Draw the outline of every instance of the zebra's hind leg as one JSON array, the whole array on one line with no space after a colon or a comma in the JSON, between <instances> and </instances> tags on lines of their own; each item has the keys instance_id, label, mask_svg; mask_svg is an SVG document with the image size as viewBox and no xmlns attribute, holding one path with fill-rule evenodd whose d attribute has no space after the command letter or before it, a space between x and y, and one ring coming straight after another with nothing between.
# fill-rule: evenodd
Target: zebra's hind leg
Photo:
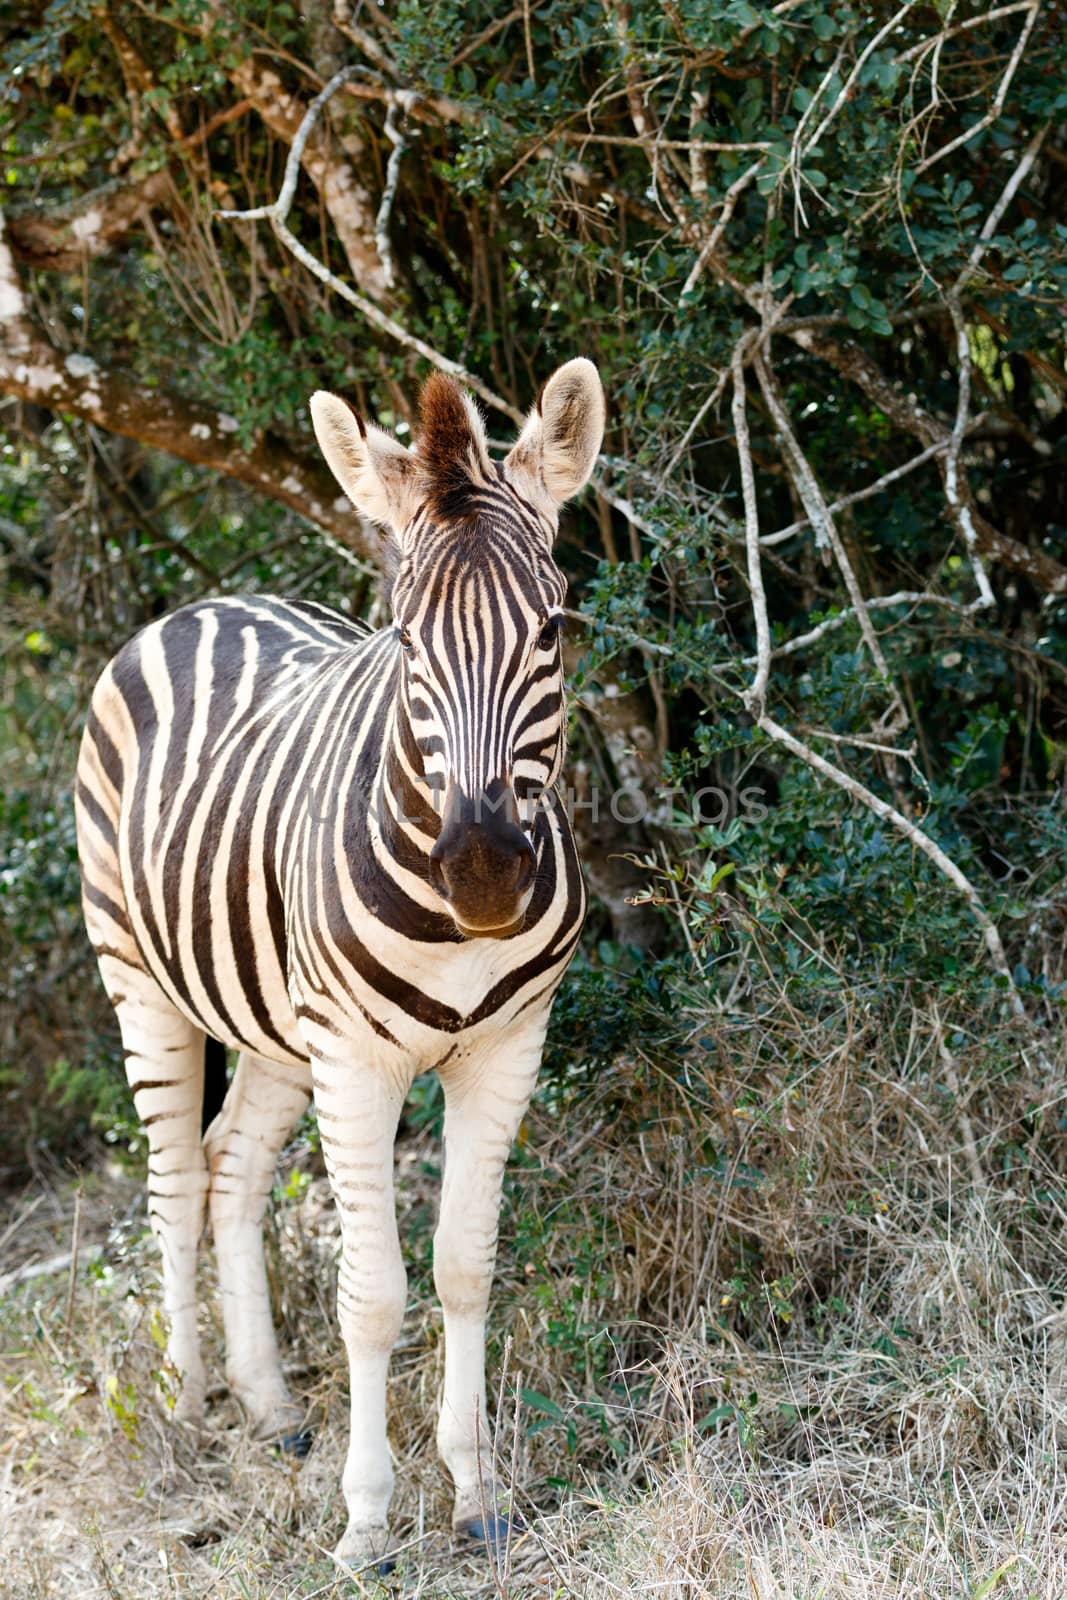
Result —
<instances>
[{"instance_id":1,"label":"zebra's hind leg","mask_svg":"<svg viewBox=\"0 0 1067 1600\"><path fill-rule=\"evenodd\" d=\"M280 1151L308 1103L311 1087L309 1067L281 1065L242 1051L222 1110L205 1132L204 1143L210 1175L210 1206L225 1330L227 1381L248 1413L258 1437L276 1439L297 1454L306 1452L307 1438L300 1430L304 1413L293 1401L282 1373L272 1318L263 1247L263 1218Z\"/></svg>"},{"instance_id":2,"label":"zebra's hind leg","mask_svg":"<svg viewBox=\"0 0 1067 1600\"><path fill-rule=\"evenodd\" d=\"M99 956L102 977L116 1010L135 1107L148 1136L148 1210L150 1223L161 1252L164 1308L169 1324L166 1356L180 1383L173 1414L177 1419L198 1426L202 1420L205 1382L197 1328L197 1252L204 1219L208 1177L201 1138L205 1035L178 1011L150 976L106 952Z\"/></svg>"}]
</instances>

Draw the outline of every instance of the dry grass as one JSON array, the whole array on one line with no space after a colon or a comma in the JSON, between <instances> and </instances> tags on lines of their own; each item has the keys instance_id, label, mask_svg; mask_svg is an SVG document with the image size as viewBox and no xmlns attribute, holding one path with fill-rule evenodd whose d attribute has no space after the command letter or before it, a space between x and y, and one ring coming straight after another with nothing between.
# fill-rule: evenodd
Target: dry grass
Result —
<instances>
[{"instance_id":1,"label":"dry grass","mask_svg":"<svg viewBox=\"0 0 1067 1600\"><path fill-rule=\"evenodd\" d=\"M447 1485L433 1455L433 1408L443 1354L428 1272L438 1146L428 1133L405 1134L398 1171L412 1302L390 1389L398 1474L395 1527L408 1547L392 1587L408 1596L728 1597L732 1600L1051 1600L1067 1593L1067 1412L1063 1075L1039 1075L1009 1035L958 1042L948 1063L934 1022L917 1011L889 1026L854 1009L819 1022L778 1009L759 1026L707 1016L678 1076L631 1061L577 1096L549 1093L532 1114L510 1178L493 1320L493 1369L508 1365L497 1421L500 1452L532 1525L501 1572L450 1547ZM147 1600L377 1593L375 1583L338 1577L327 1554L344 1521L338 1486L345 1434L343 1359L330 1311L336 1229L314 1153L303 1143L292 1148L269 1244L278 1308L294 1381L316 1419L316 1449L300 1467L251 1442L225 1390L213 1394L207 1435L198 1447L167 1424L157 1403L157 1270L135 1175L113 1167L86 1174L78 1272L60 1268L12 1286L3 1305L0 1592L11 1600L70 1595ZM3 1271L70 1250L74 1186L44 1179L0 1223ZM205 1266L204 1338L220 1372L220 1328Z\"/></svg>"}]
</instances>

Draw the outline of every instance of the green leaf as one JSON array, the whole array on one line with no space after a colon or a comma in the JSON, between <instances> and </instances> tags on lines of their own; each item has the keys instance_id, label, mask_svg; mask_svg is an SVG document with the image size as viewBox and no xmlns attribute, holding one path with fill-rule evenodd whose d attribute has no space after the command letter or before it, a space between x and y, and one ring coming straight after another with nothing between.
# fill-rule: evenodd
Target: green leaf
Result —
<instances>
[{"instance_id":1,"label":"green leaf","mask_svg":"<svg viewBox=\"0 0 1067 1600\"><path fill-rule=\"evenodd\" d=\"M973 1591L968 1600L986 1600L993 1592L1003 1578L1018 1565L1019 1558L1016 1554L1010 1557Z\"/></svg>"},{"instance_id":2,"label":"green leaf","mask_svg":"<svg viewBox=\"0 0 1067 1600\"><path fill-rule=\"evenodd\" d=\"M562 1408L551 1398L535 1390L523 1387L520 1391L522 1401L530 1410L542 1412L552 1417L561 1419L565 1416Z\"/></svg>"}]
</instances>

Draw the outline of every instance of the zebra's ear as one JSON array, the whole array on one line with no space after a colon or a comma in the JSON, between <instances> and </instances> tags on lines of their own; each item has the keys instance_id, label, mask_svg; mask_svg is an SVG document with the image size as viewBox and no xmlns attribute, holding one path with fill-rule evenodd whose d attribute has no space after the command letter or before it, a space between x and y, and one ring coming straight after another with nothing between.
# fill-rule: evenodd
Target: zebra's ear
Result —
<instances>
[{"instance_id":1,"label":"zebra's ear","mask_svg":"<svg viewBox=\"0 0 1067 1600\"><path fill-rule=\"evenodd\" d=\"M326 461L346 496L361 514L401 535L418 506L418 475L415 459L405 447L383 430L364 422L346 400L320 390L309 401L315 435Z\"/></svg>"},{"instance_id":2,"label":"zebra's ear","mask_svg":"<svg viewBox=\"0 0 1067 1600\"><path fill-rule=\"evenodd\" d=\"M601 446L605 422L605 402L599 375L592 361L580 357L563 364L548 380L505 463L510 478L525 475L543 490L554 507L576 494L590 478Z\"/></svg>"}]
</instances>

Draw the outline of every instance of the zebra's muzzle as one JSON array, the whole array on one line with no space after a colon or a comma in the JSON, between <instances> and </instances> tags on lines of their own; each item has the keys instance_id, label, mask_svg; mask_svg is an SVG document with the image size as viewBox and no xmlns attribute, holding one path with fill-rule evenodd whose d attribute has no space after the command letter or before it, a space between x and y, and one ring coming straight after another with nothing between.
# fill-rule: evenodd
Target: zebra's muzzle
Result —
<instances>
[{"instance_id":1,"label":"zebra's muzzle","mask_svg":"<svg viewBox=\"0 0 1067 1600\"><path fill-rule=\"evenodd\" d=\"M514 791L506 781L497 777L476 797L467 796L453 783L447 790L440 834L429 856L430 885L446 902L459 930L468 936L505 937L516 932L522 924L533 885L536 863L534 847L521 827Z\"/></svg>"}]
</instances>

